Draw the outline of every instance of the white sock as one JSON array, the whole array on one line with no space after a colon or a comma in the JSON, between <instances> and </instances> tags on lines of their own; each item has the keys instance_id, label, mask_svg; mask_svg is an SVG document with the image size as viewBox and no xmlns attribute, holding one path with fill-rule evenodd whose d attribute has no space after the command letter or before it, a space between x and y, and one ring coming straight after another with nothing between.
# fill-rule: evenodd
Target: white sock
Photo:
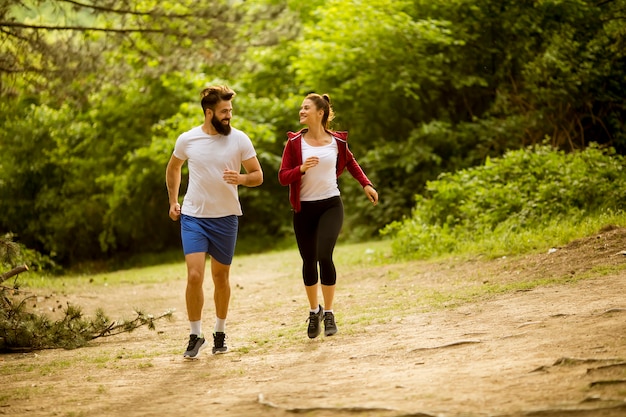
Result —
<instances>
[{"instance_id":1,"label":"white sock","mask_svg":"<svg viewBox=\"0 0 626 417\"><path fill-rule=\"evenodd\" d=\"M310 309L310 312L316 314L320 311L320 306L318 305L316 309Z\"/></svg>"},{"instance_id":2,"label":"white sock","mask_svg":"<svg viewBox=\"0 0 626 417\"><path fill-rule=\"evenodd\" d=\"M214 329L215 332L225 332L225 325L226 319L216 318L216 321Z\"/></svg>"},{"instance_id":3,"label":"white sock","mask_svg":"<svg viewBox=\"0 0 626 417\"><path fill-rule=\"evenodd\" d=\"M196 321L190 321L191 334L194 334L200 336L202 335L202 321L200 320Z\"/></svg>"},{"instance_id":4,"label":"white sock","mask_svg":"<svg viewBox=\"0 0 626 417\"><path fill-rule=\"evenodd\" d=\"M324 314L325 313L329 312L327 313L333 313L333 312L332 308L331 310L324 310Z\"/></svg>"}]
</instances>

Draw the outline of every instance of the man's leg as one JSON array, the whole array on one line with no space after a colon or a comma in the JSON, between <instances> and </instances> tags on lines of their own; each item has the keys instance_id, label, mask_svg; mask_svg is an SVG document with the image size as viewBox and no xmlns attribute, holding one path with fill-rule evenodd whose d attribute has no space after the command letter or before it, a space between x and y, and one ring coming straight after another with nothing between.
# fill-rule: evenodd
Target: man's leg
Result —
<instances>
[{"instance_id":1,"label":"man's leg","mask_svg":"<svg viewBox=\"0 0 626 417\"><path fill-rule=\"evenodd\" d=\"M186 304L187 308L188 318L190 322L198 321L202 319L202 311L204 303L204 297L203 284L205 271L206 257L206 253L192 253L185 256L187 268Z\"/></svg>"},{"instance_id":2,"label":"man's leg","mask_svg":"<svg viewBox=\"0 0 626 417\"><path fill-rule=\"evenodd\" d=\"M213 354L226 353L228 349L225 343L225 321L227 317L231 292L230 288L229 277L230 265L222 264L213 257L211 259L211 269L214 286L214 299L216 315L216 323L214 331L214 341Z\"/></svg>"},{"instance_id":3,"label":"man's leg","mask_svg":"<svg viewBox=\"0 0 626 417\"><path fill-rule=\"evenodd\" d=\"M230 288L229 277L230 265L223 264L211 257L211 270L214 286L214 298L216 314L217 318L226 320L228 312L231 289Z\"/></svg>"},{"instance_id":4,"label":"man's leg","mask_svg":"<svg viewBox=\"0 0 626 417\"><path fill-rule=\"evenodd\" d=\"M206 255L204 252L196 252L185 255L187 269L186 304L188 317L191 329L188 346L184 354L184 358L189 359L193 359L197 358L200 352L207 344L202 334L202 313L204 302L204 297L203 284L205 271Z\"/></svg>"}]
</instances>

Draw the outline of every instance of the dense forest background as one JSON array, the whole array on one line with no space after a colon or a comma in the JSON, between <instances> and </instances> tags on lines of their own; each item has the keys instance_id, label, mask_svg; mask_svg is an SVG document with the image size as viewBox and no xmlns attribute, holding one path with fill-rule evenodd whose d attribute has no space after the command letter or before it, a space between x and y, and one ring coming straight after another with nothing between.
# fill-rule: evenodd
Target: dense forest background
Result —
<instances>
[{"instance_id":1,"label":"dense forest background","mask_svg":"<svg viewBox=\"0 0 626 417\"><path fill-rule=\"evenodd\" d=\"M619 155L626 153L626 0L367 0L198 0L161 1L153 0L0 0L0 234L43 254L62 266L180 248L178 225L169 220L164 174L177 135L202 122L199 93L205 84L224 83L236 90L233 125L247 132L255 144L265 175L265 183L256 189L239 188L243 208L240 236L253 238L266 250L291 235L291 215L286 189L278 184L277 174L287 130L299 130L298 109L306 92L330 93L337 116L333 129L350 131L350 147L381 195L381 204L374 209L348 174L340 179L346 210L343 240L374 239L385 226L411 215L417 197L427 192L426 183L442 174L477 166L513 150L539 144L570 153L592 145L612 149Z\"/></svg>"}]
</instances>

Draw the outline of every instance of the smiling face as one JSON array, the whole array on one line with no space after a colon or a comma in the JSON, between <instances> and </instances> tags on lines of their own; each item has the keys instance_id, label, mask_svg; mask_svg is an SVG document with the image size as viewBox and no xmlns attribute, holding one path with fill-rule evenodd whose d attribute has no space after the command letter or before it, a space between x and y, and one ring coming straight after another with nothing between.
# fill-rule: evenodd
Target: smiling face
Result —
<instances>
[{"instance_id":1,"label":"smiling face","mask_svg":"<svg viewBox=\"0 0 626 417\"><path fill-rule=\"evenodd\" d=\"M309 99L305 99L302 103L299 113L300 120L299 118L300 123L305 125L312 126L310 125L320 124L324 113L322 109L318 109L313 101Z\"/></svg>"},{"instance_id":2,"label":"smiling face","mask_svg":"<svg viewBox=\"0 0 626 417\"><path fill-rule=\"evenodd\" d=\"M220 101L215 107L215 111L212 111L211 124L219 134L226 136L230 134L231 130L230 121L232 117L232 105L231 101ZM206 111L211 111L210 109Z\"/></svg>"}]
</instances>

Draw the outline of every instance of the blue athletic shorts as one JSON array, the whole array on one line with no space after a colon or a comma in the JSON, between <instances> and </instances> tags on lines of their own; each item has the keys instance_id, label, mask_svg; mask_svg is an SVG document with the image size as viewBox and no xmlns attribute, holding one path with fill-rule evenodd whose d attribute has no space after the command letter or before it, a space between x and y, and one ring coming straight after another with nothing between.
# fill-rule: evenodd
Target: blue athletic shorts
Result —
<instances>
[{"instance_id":1,"label":"blue athletic shorts","mask_svg":"<svg viewBox=\"0 0 626 417\"><path fill-rule=\"evenodd\" d=\"M207 253L219 262L226 265L230 265L233 258L236 244L238 228L238 217L234 215L218 218L198 218L186 215L181 215L181 236L184 255L201 252Z\"/></svg>"}]
</instances>

